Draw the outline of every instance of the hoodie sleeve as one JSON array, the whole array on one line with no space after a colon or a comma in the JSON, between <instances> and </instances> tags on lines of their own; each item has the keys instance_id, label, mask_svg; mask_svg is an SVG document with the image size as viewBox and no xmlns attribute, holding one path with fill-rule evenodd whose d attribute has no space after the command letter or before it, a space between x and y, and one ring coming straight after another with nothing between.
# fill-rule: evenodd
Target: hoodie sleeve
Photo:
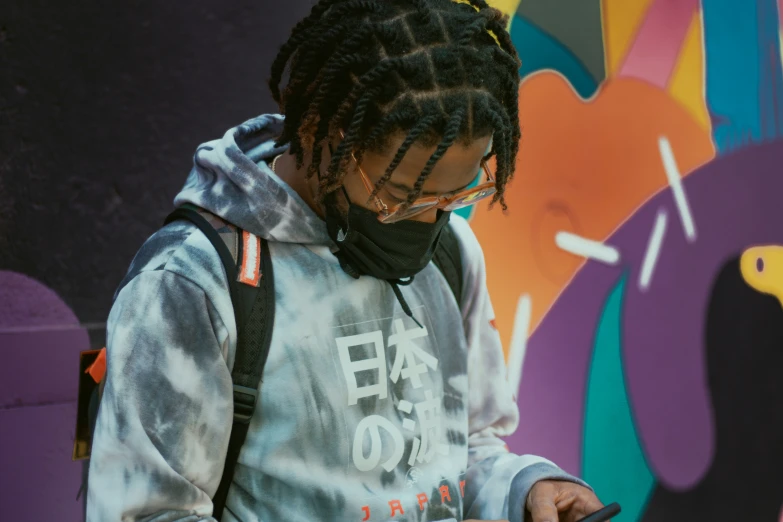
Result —
<instances>
[{"instance_id":1,"label":"hoodie sleeve","mask_svg":"<svg viewBox=\"0 0 783 522\"><path fill-rule=\"evenodd\" d=\"M227 364L230 328L234 328L230 302L214 304L203 287L226 285L218 256L210 254L207 239L197 231L177 248L169 251L163 266L130 274L117 296L108 319L107 377L96 425L90 465L87 507L87 522L128 521L169 522L213 521L211 499L220 483L232 420L231 378ZM145 264L156 267L159 255L146 256ZM134 263L144 255L144 246ZM154 235L147 245L156 243Z\"/></svg>"},{"instance_id":2,"label":"hoodie sleeve","mask_svg":"<svg viewBox=\"0 0 783 522\"><path fill-rule=\"evenodd\" d=\"M547 479L567 480L586 485L544 458L532 455L518 455L511 453L502 438L513 434L519 424L519 411L507 378L507 370L498 332L493 325L495 317L486 286L485 264L482 249L465 219L452 219L454 228L460 240L463 268L462 314L469 346L468 371L470 396L469 409L469 458L465 494L465 517L485 520L506 519L512 522L522 522L527 495L536 482Z\"/></svg>"}]
</instances>

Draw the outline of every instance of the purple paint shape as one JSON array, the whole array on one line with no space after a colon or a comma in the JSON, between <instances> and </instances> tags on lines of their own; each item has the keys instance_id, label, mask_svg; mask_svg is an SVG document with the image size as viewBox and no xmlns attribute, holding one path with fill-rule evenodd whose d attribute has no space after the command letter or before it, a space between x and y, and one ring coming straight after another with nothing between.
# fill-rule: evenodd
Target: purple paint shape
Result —
<instances>
[{"instance_id":1,"label":"purple paint shape","mask_svg":"<svg viewBox=\"0 0 783 522\"><path fill-rule=\"evenodd\" d=\"M75 401L77 397L79 352L90 348L87 331L80 327L76 316L57 294L40 283L24 275L7 271L0 271L0 356L4 362L0 367L0 408L60 402Z\"/></svg>"},{"instance_id":2,"label":"purple paint shape","mask_svg":"<svg viewBox=\"0 0 783 522\"><path fill-rule=\"evenodd\" d=\"M641 292L637 285L629 285L624 304L623 331L623 350L627 383L635 418L646 455L657 478L672 491L689 489L700 481L709 468L715 448L712 411L706 372L705 323L713 283L724 264L750 246L760 244L783 244L783 177L779 171L783 161L783 141L778 143L752 147L721 158L688 177L685 184L698 234L695 244L688 243L680 226L669 227L651 285L647 292ZM631 269L630 281L638 280L649 228L659 207L666 208L671 216L677 212L669 190L652 199L611 241L621 245L625 264Z\"/></svg>"},{"instance_id":3,"label":"purple paint shape","mask_svg":"<svg viewBox=\"0 0 783 522\"><path fill-rule=\"evenodd\" d=\"M517 396L520 413L520 427L507 441L510 448L519 454L532 453L551 459L568 472L579 475L581 471L583 414L588 371L596 329L605 300L621 275L618 269L595 263L587 263L556 302L529 340L524 363L524 373Z\"/></svg>"},{"instance_id":4,"label":"purple paint shape","mask_svg":"<svg viewBox=\"0 0 783 522\"><path fill-rule=\"evenodd\" d=\"M58 326L79 324L77 317L55 292L38 282L22 274L8 271L0 271L0 331L11 328L15 329L22 328Z\"/></svg>"},{"instance_id":5,"label":"purple paint shape","mask_svg":"<svg viewBox=\"0 0 783 522\"><path fill-rule=\"evenodd\" d=\"M668 188L651 199L606 241L620 250L622 263L615 268L589 261L565 289L529 341L519 393L520 429L507 441L514 452L544 454L572 473L581 473L584 397L597 322L605 299L624 271L630 269L629 288L623 307L623 350L630 399L646 456L659 479L669 486L687 487L707 469L713 450L713 431L704 362L703 325L711 284L723 264L752 244L783 242L783 204L783 179L778 170L783 161L783 141L755 146L721 157L685 178L683 183L692 208L698 236L696 243L687 244ZM673 218L665 236L649 292L642 294L637 288L638 275L656 213L663 206Z\"/></svg>"},{"instance_id":6,"label":"purple paint shape","mask_svg":"<svg viewBox=\"0 0 783 522\"><path fill-rule=\"evenodd\" d=\"M42 521L55 520L65 522L79 522L83 519L82 502L76 500L81 481L82 464L71 460L72 448L72 439L76 409L75 403L0 410L0 461L2 465L2 520L15 521Z\"/></svg>"},{"instance_id":7,"label":"purple paint shape","mask_svg":"<svg viewBox=\"0 0 783 522\"><path fill-rule=\"evenodd\" d=\"M82 502L75 499L81 482L82 464L71 460L76 416L76 403L80 351L89 348L89 339L86 331L80 327L76 316L54 291L21 274L0 271L0 355L4 363L0 366L0 481L2 485L2 520L58 520L73 522L82 521Z\"/></svg>"},{"instance_id":8,"label":"purple paint shape","mask_svg":"<svg viewBox=\"0 0 783 522\"><path fill-rule=\"evenodd\" d=\"M67 330L52 330L0 332L0 356L4 362L0 367L0 408L73 401L77 400L77 393L79 374L79 353L90 348L88 335L85 329L75 327Z\"/></svg>"}]
</instances>

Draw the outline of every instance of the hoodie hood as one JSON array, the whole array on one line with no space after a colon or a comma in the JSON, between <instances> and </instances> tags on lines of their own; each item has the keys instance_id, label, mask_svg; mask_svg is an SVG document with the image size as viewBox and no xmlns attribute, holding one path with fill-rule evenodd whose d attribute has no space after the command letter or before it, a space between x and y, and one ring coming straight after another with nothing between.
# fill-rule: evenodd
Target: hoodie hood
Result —
<instances>
[{"instance_id":1,"label":"hoodie hood","mask_svg":"<svg viewBox=\"0 0 783 522\"><path fill-rule=\"evenodd\" d=\"M280 115L261 115L227 131L222 138L204 143L198 147L194 156L194 165L183 188L174 200L175 206L190 203L205 209L239 227L270 241L311 245L334 246L327 232L326 224L287 183L283 182L267 165L268 161L287 150L288 146L275 147L275 139L281 134L284 118Z\"/></svg>"}]
</instances>

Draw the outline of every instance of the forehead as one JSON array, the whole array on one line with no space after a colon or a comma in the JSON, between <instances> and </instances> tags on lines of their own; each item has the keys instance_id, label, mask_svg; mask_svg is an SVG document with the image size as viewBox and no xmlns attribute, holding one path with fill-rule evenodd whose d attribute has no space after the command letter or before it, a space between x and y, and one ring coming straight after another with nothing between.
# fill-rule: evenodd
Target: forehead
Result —
<instances>
[{"instance_id":1,"label":"forehead","mask_svg":"<svg viewBox=\"0 0 783 522\"><path fill-rule=\"evenodd\" d=\"M491 143L491 135L472 140L468 143L457 142L448 148L436 164L424 185L423 192L438 194L452 192L469 184L474 180L481 167L481 161L489 151ZM437 144L433 146L414 144L407 152L390 179L391 186L404 185L412 188L437 148ZM389 139L387 148L381 152L366 152L362 160L362 168L374 182L381 178L405 139L405 135L398 135Z\"/></svg>"}]
</instances>

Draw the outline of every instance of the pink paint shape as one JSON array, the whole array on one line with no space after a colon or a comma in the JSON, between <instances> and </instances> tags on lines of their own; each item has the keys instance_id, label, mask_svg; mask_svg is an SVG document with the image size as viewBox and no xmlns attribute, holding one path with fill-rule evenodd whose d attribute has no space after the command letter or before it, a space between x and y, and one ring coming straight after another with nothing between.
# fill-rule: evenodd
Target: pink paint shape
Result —
<instances>
[{"instance_id":1,"label":"pink paint shape","mask_svg":"<svg viewBox=\"0 0 783 522\"><path fill-rule=\"evenodd\" d=\"M627 53L618 75L645 80L663 89L667 86L670 77L678 61L679 56L694 14L699 9L699 0L654 0L650 6L633 43Z\"/></svg>"}]
</instances>

